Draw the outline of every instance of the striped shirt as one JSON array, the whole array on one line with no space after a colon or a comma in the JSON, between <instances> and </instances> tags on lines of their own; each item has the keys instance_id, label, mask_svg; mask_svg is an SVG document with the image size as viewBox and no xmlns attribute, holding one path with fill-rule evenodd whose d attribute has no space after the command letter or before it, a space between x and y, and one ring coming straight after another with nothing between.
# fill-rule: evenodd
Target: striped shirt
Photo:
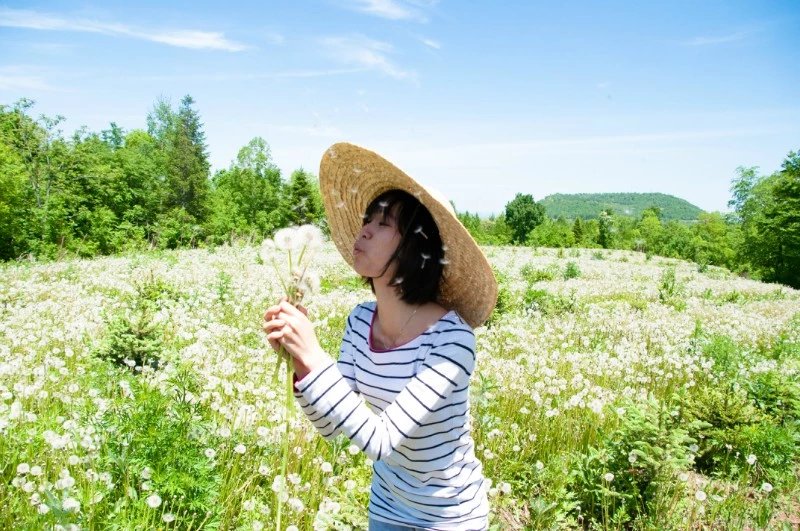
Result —
<instances>
[{"instance_id":1,"label":"striped shirt","mask_svg":"<svg viewBox=\"0 0 800 531\"><path fill-rule=\"evenodd\" d=\"M475 365L475 339L472 329L452 310L422 334L404 345L387 351L372 349L369 339L375 308L375 302L358 305L348 317L339 359L316 369L297 382L295 395L302 409L326 440L343 433L373 461L373 476L369 508L370 517L379 521L434 530L485 530L488 526L488 504L481 464L475 455L469 420L469 380Z\"/></svg>"}]
</instances>

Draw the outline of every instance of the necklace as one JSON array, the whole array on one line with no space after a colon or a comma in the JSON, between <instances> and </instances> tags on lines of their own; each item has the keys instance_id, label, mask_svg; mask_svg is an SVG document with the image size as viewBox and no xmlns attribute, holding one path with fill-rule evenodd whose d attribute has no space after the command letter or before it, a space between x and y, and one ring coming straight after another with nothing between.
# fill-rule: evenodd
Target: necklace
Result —
<instances>
[{"instance_id":1,"label":"necklace","mask_svg":"<svg viewBox=\"0 0 800 531\"><path fill-rule=\"evenodd\" d=\"M397 341L399 340L407 326L419 309L419 305L411 314L396 336L394 337L389 337L390 341L390 345L381 340L378 340L384 350L388 350L394 346L396 346Z\"/></svg>"}]
</instances>

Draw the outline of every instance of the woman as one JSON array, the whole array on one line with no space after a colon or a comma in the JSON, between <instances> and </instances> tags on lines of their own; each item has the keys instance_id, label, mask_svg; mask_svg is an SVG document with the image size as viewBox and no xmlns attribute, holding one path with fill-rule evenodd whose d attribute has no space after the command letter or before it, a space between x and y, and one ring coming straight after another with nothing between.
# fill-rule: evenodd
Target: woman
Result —
<instances>
[{"instance_id":1,"label":"woman","mask_svg":"<svg viewBox=\"0 0 800 531\"><path fill-rule=\"evenodd\" d=\"M475 456L469 421L469 380L475 366L475 341L472 328L485 322L496 301L497 285L488 262L472 238L456 218L449 203L439 199L377 154L349 144L336 144L327 151L321 163L320 185L333 239L345 259L371 286L377 300L358 305L348 317L338 363L321 349L305 311L283 301L267 310L264 328L274 349L284 346L293 358L296 377L296 397L304 412L326 439L343 433L374 462L369 511L370 530L450 529L487 529L488 506L481 463Z\"/></svg>"}]
</instances>

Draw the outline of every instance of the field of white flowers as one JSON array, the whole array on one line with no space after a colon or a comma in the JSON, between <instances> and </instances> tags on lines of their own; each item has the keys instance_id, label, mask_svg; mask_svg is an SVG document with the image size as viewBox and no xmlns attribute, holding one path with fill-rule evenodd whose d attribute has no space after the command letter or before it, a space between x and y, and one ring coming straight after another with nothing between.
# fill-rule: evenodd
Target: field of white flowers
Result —
<instances>
[{"instance_id":1,"label":"field of white flowers","mask_svg":"<svg viewBox=\"0 0 800 531\"><path fill-rule=\"evenodd\" d=\"M502 286L497 310L488 325L477 330L478 364L471 393L475 442L489 479L493 527L499 529L580 528L780 528L800 524L800 300L800 291L739 278L722 269L624 251L486 248ZM282 504L284 529L365 529L371 463L344 439L332 445L322 440L300 414L292 418L288 475L280 476L281 445L284 435L283 376L275 380L276 359L261 332L263 310L282 294L282 286L260 248L224 247L44 264L0 264L0 529L274 529L277 502ZM336 356L345 318L354 305L372 296L328 243L315 259L322 285L307 304L325 349Z\"/></svg>"}]
</instances>

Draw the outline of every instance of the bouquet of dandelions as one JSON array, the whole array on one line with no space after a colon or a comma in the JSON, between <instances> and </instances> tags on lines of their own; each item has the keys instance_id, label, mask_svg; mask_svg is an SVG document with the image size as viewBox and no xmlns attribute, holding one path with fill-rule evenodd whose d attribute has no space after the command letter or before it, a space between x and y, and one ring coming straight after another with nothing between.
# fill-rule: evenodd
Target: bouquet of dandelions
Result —
<instances>
[{"instance_id":1,"label":"bouquet of dandelions","mask_svg":"<svg viewBox=\"0 0 800 531\"><path fill-rule=\"evenodd\" d=\"M289 227L278 230L272 239L264 240L260 254L263 261L272 265L278 280L289 303L298 307L309 295L319 288L319 278L310 268L313 256L323 243L324 239L322 232L317 226L307 224L297 227ZM277 385L282 365L286 366L285 387L285 400L284 431L282 443L282 454L280 475L276 476L273 488L276 494L276 530L281 528L281 509L287 495L285 487L288 461L290 426L294 411L293 365L288 353L282 346L279 351L273 378L273 382Z\"/></svg>"}]
</instances>

